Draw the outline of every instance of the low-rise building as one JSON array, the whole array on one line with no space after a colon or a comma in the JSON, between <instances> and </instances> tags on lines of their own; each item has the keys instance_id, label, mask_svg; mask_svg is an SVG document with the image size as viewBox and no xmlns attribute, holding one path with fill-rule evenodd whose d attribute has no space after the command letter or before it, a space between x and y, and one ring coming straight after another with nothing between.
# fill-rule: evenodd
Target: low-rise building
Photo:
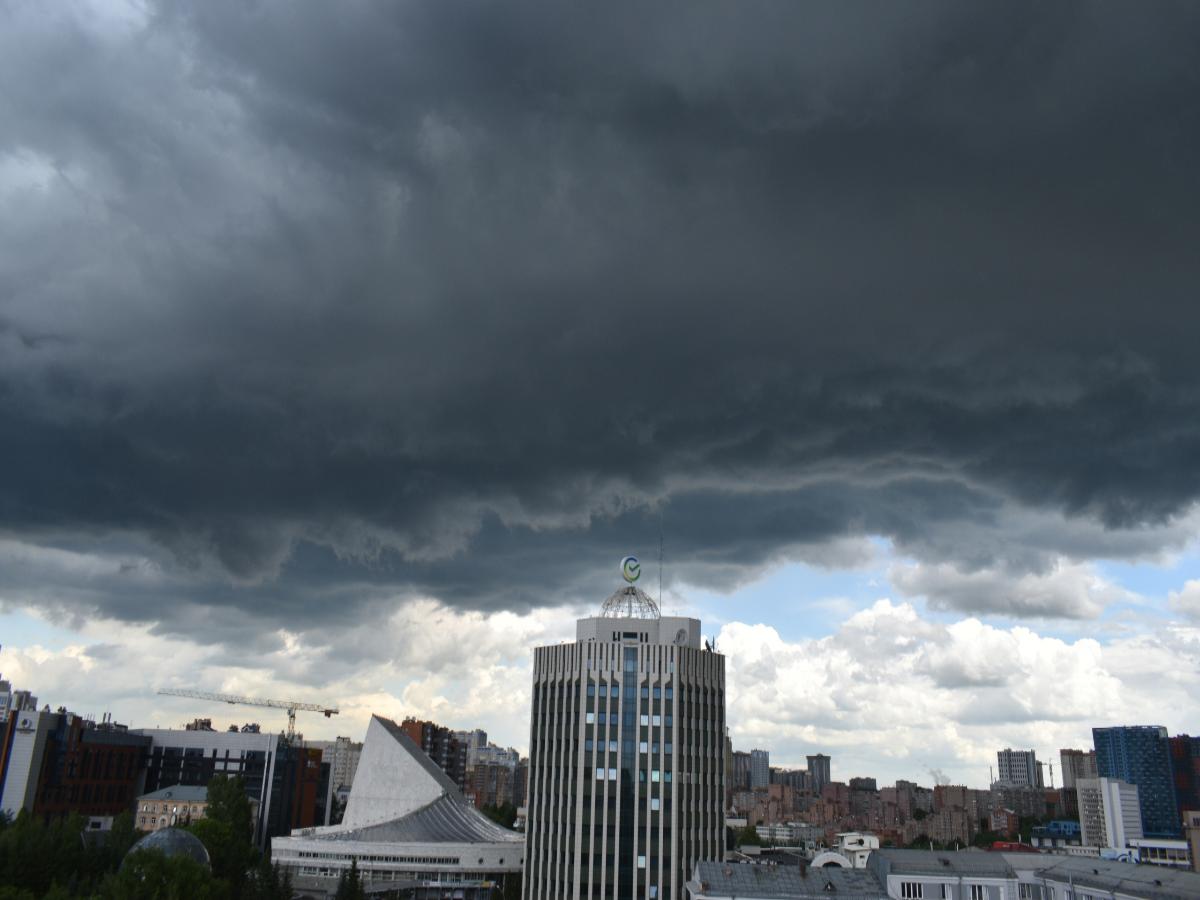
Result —
<instances>
[{"instance_id":1,"label":"low-rise building","mask_svg":"<svg viewBox=\"0 0 1200 900\"><path fill-rule=\"evenodd\" d=\"M811 900L828 900L833 897L843 900L883 900L887 897L874 873L864 870L840 868L818 868L701 861L696 866L686 886L689 899L694 900Z\"/></svg>"},{"instance_id":2,"label":"low-rise building","mask_svg":"<svg viewBox=\"0 0 1200 900\"><path fill-rule=\"evenodd\" d=\"M884 849L872 853L867 869L875 874L887 897L897 900L1074 900L1089 898L1109 900L1193 900L1200 896L1200 875L1186 871L1093 858L1082 858L1032 853L944 852Z\"/></svg>"},{"instance_id":3,"label":"low-rise building","mask_svg":"<svg viewBox=\"0 0 1200 900\"><path fill-rule=\"evenodd\" d=\"M135 826L142 831L152 832L163 828L186 825L205 816L208 803L206 786L186 786L180 785L143 794L137 798L135 812Z\"/></svg>"}]
</instances>

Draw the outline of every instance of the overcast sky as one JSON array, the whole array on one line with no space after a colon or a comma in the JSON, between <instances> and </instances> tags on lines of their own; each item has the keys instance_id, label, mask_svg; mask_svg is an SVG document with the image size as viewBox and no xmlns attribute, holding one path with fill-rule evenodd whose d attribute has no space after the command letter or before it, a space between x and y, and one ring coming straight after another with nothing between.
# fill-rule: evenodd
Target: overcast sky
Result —
<instances>
[{"instance_id":1,"label":"overcast sky","mask_svg":"<svg viewBox=\"0 0 1200 900\"><path fill-rule=\"evenodd\" d=\"M984 782L996 748L1089 746L1092 725L1140 723L1200 731L1200 252L1200 5L1181 3L837 3L287 2L283 1L0 3L0 673L51 702L141 725L258 714L154 696L161 685L338 702L342 717L302 723L309 736L361 735L370 713L428 716L526 747L531 645L561 640L618 585L620 557L638 553L654 594L661 532L665 608L701 616L726 656L734 746L767 747L781 764L821 751L834 755L834 774Z\"/></svg>"}]
</instances>

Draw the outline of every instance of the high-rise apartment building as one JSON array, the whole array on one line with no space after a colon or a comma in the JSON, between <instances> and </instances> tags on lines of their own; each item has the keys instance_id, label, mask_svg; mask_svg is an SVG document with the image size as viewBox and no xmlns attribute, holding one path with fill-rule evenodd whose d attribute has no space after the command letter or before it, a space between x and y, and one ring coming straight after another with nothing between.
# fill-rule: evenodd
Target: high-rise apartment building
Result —
<instances>
[{"instance_id":1,"label":"high-rise apartment building","mask_svg":"<svg viewBox=\"0 0 1200 900\"><path fill-rule=\"evenodd\" d=\"M1176 799L1171 767L1171 756L1167 730L1160 726L1122 726L1105 728L1093 728L1098 773L1101 778L1118 779L1137 786L1143 831L1146 837L1178 837L1181 832L1181 819Z\"/></svg>"},{"instance_id":2,"label":"high-rise apartment building","mask_svg":"<svg viewBox=\"0 0 1200 900\"><path fill-rule=\"evenodd\" d=\"M831 758L823 754L807 755L807 765L812 791L819 793L825 785L831 783Z\"/></svg>"},{"instance_id":3,"label":"high-rise apartment building","mask_svg":"<svg viewBox=\"0 0 1200 900\"><path fill-rule=\"evenodd\" d=\"M1177 803L1181 813L1191 810L1200 810L1200 737L1185 735L1172 736L1169 741L1173 779Z\"/></svg>"},{"instance_id":4,"label":"high-rise apartment building","mask_svg":"<svg viewBox=\"0 0 1200 900\"><path fill-rule=\"evenodd\" d=\"M1065 789L1075 789L1078 780L1099 778L1099 774L1097 768L1095 751L1086 751L1078 749L1060 749L1061 774L1061 786Z\"/></svg>"},{"instance_id":5,"label":"high-rise apartment building","mask_svg":"<svg viewBox=\"0 0 1200 900\"><path fill-rule=\"evenodd\" d=\"M465 790L466 782L468 744L460 741L457 732L433 722L409 717L402 722L400 726L407 736L425 752L458 786L461 791Z\"/></svg>"},{"instance_id":6,"label":"high-rise apartment building","mask_svg":"<svg viewBox=\"0 0 1200 900\"><path fill-rule=\"evenodd\" d=\"M1043 781L1039 765L1033 750L1019 750L1005 749L997 752L998 770L997 783L1002 786L1015 787L1043 788Z\"/></svg>"},{"instance_id":7,"label":"high-rise apartment building","mask_svg":"<svg viewBox=\"0 0 1200 900\"><path fill-rule=\"evenodd\" d=\"M686 900L685 884L700 859L721 859L724 852L724 658L703 642L698 619L661 616L655 603L631 583L608 598L598 616L578 620L576 642L536 648L533 679L524 894L525 900L556 900L588 898Z\"/></svg>"},{"instance_id":8,"label":"high-rise apartment building","mask_svg":"<svg viewBox=\"0 0 1200 900\"><path fill-rule=\"evenodd\" d=\"M1143 838L1139 801L1139 792L1137 787L1117 779L1099 778L1078 780L1077 785L1082 844L1091 847L1125 849L1130 841Z\"/></svg>"},{"instance_id":9,"label":"high-rise apartment building","mask_svg":"<svg viewBox=\"0 0 1200 900\"><path fill-rule=\"evenodd\" d=\"M730 790L749 790L751 786L751 759L750 754L744 751L733 751L731 760L732 780L729 786Z\"/></svg>"},{"instance_id":10,"label":"high-rise apartment building","mask_svg":"<svg viewBox=\"0 0 1200 900\"><path fill-rule=\"evenodd\" d=\"M771 783L770 776L769 751L756 749L751 749L750 754L750 785L751 789L765 788Z\"/></svg>"}]
</instances>

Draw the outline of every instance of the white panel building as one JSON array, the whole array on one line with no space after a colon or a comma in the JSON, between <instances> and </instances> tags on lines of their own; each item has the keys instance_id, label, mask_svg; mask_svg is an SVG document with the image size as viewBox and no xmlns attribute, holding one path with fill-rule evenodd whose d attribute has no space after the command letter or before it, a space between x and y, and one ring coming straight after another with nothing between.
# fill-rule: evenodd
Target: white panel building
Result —
<instances>
[{"instance_id":1,"label":"white panel building","mask_svg":"<svg viewBox=\"0 0 1200 900\"><path fill-rule=\"evenodd\" d=\"M1116 779L1098 778L1077 780L1082 845L1088 847L1125 849L1131 841L1144 838L1139 802L1138 786Z\"/></svg>"},{"instance_id":2,"label":"white panel building","mask_svg":"<svg viewBox=\"0 0 1200 900\"><path fill-rule=\"evenodd\" d=\"M608 598L599 617L578 620L576 643L536 648L534 663L524 896L528 900L604 897L684 900L687 878L701 859L721 859L724 852L724 770L725 682L724 658L703 645L698 619L660 616L656 603L631 584Z\"/></svg>"}]
</instances>

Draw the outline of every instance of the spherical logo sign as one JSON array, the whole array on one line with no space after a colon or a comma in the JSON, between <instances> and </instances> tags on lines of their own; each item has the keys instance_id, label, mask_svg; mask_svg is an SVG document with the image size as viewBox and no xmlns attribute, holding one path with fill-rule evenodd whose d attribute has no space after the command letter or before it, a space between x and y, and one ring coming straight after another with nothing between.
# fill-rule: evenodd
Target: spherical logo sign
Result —
<instances>
[{"instance_id":1,"label":"spherical logo sign","mask_svg":"<svg viewBox=\"0 0 1200 900\"><path fill-rule=\"evenodd\" d=\"M627 556L622 560L621 567L622 574L625 580L632 585L640 576L640 564L637 558L633 556Z\"/></svg>"}]
</instances>

